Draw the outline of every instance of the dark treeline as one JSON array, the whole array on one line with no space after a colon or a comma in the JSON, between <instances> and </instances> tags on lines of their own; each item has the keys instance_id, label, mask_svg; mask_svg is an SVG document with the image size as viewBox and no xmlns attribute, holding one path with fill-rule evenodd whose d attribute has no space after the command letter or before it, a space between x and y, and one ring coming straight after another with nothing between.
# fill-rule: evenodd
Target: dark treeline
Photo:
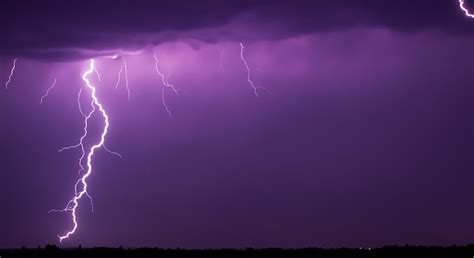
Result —
<instances>
[{"instance_id":1,"label":"dark treeline","mask_svg":"<svg viewBox=\"0 0 474 258\"><path fill-rule=\"evenodd\" d=\"M27 248L4 250L0 250L0 258L29 257L78 257L96 258L115 257L113 258L128 257L138 258L147 257L180 258L270 258L325 257L438 257L447 258L462 257L469 258L474 257L474 244L466 246L436 247L410 246L388 246L380 248L370 249L353 249L349 248L329 249L314 248L292 249L282 249L278 248L258 249L249 248L245 249L220 249L198 250L149 248L125 249L121 247L117 248L77 248L61 249L53 245L48 245L43 248L39 247L34 249Z\"/></svg>"}]
</instances>

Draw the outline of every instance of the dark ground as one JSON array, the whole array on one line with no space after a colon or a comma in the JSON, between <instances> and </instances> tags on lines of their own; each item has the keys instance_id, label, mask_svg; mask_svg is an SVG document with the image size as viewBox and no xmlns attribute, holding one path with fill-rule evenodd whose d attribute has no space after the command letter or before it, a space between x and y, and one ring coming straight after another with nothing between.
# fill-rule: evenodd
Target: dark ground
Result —
<instances>
[{"instance_id":1,"label":"dark ground","mask_svg":"<svg viewBox=\"0 0 474 258\"><path fill-rule=\"evenodd\" d=\"M204 258L230 257L234 258L255 257L281 258L286 257L290 258L299 257L441 257L445 258L460 257L474 257L474 244L466 246L436 247L410 246L388 246L380 248L370 249L352 249L348 248L330 249L311 248L297 249L281 249L277 248L259 249L223 249L201 250L170 249L152 248L125 249L120 247L118 248L86 248L60 249L53 245L48 245L43 248L39 247L34 249L27 248L7 250L0 250L0 258L21 257L113 257L133 257L137 258L146 257L170 257L174 258L189 257Z\"/></svg>"}]
</instances>

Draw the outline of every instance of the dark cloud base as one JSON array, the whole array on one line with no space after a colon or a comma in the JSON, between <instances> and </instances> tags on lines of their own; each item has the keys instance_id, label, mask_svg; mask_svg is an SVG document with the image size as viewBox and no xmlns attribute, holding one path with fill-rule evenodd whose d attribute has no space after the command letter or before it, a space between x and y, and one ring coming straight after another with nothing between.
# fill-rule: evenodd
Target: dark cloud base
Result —
<instances>
[{"instance_id":1,"label":"dark cloud base","mask_svg":"<svg viewBox=\"0 0 474 258\"><path fill-rule=\"evenodd\" d=\"M421 31L432 30L469 36L473 33L474 23L469 23L459 9L457 1L437 0L417 0L383 1L378 0L330 1L300 0L296 1L274 0L253 1L249 0L236 0L230 1L208 0L193 1L189 0L159 1L144 0L134 1L125 0L73 1L48 0L44 1L22 0L8 0L0 2L0 56L17 56L48 60L58 60L79 59L97 55L102 51L108 51L120 49L138 49L178 39L197 40L212 42L227 40L267 40L286 38L303 34L344 30L356 27L385 27L392 30L411 33Z\"/></svg>"}]
</instances>

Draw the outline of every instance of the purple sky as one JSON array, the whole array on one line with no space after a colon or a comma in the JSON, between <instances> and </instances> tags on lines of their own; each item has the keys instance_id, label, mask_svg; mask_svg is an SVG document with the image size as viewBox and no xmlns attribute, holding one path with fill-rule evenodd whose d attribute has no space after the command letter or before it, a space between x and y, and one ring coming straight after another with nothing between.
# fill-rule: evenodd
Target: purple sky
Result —
<instances>
[{"instance_id":1,"label":"purple sky","mask_svg":"<svg viewBox=\"0 0 474 258\"><path fill-rule=\"evenodd\" d=\"M91 213L87 199L82 199L79 211L79 230L61 246L149 246L199 248L241 247L372 246L399 244L448 245L474 243L474 164L472 160L474 141L474 21L463 16L454 0L358 1L161 1L68 1L67 7L62 1L6 1L0 7L0 80L7 81L13 57L20 57L9 90L0 93L0 208L0 247L34 246L57 242L57 236L71 227L70 214L47 214L48 210L63 207L73 194L79 150L57 153L58 148L76 143L82 132L83 121L76 102L77 93L84 84L80 76L87 68L87 58L95 57L103 81L92 79L112 122L106 144L109 148L122 154L121 160L101 149L94 158L94 172L89 181L89 192L94 197L95 213ZM132 99L128 101L124 82L115 88L121 61L97 57L105 53L114 53L120 50L143 50L142 54L126 56ZM152 49L157 53L162 70L180 91L178 98L168 90L165 97L174 118L169 118L161 103L161 82L155 73ZM266 88L257 99L247 82L246 70L240 59L239 41L243 41L253 80ZM101 121L98 116L91 120L91 136L87 141L90 147L100 133ZM58 82L43 105L39 100L55 77ZM87 95L84 91L83 106L87 106Z\"/></svg>"}]
</instances>

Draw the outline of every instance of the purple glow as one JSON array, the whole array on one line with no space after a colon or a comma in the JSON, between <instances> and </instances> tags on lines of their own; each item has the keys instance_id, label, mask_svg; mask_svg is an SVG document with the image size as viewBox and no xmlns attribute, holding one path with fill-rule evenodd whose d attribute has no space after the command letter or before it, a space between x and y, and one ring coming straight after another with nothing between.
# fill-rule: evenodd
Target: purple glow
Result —
<instances>
[{"instance_id":1,"label":"purple glow","mask_svg":"<svg viewBox=\"0 0 474 258\"><path fill-rule=\"evenodd\" d=\"M95 246L213 248L239 247L374 246L402 244L439 245L472 243L472 189L473 176L472 149L474 145L472 112L474 75L468 54L474 51L473 26L469 1L292 1L238 1L236 5L223 1L186 1L187 9L177 0L161 5L156 1L135 1L132 9L127 1L45 1L29 1L35 8L8 1L0 2L0 20L11 21L0 27L1 78L9 92L0 95L0 161L4 173L0 173L0 207L8 212L0 214L0 247L43 246L56 240L57 232L62 247ZM54 217L45 213L45 207L61 208Z\"/></svg>"}]
</instances>

